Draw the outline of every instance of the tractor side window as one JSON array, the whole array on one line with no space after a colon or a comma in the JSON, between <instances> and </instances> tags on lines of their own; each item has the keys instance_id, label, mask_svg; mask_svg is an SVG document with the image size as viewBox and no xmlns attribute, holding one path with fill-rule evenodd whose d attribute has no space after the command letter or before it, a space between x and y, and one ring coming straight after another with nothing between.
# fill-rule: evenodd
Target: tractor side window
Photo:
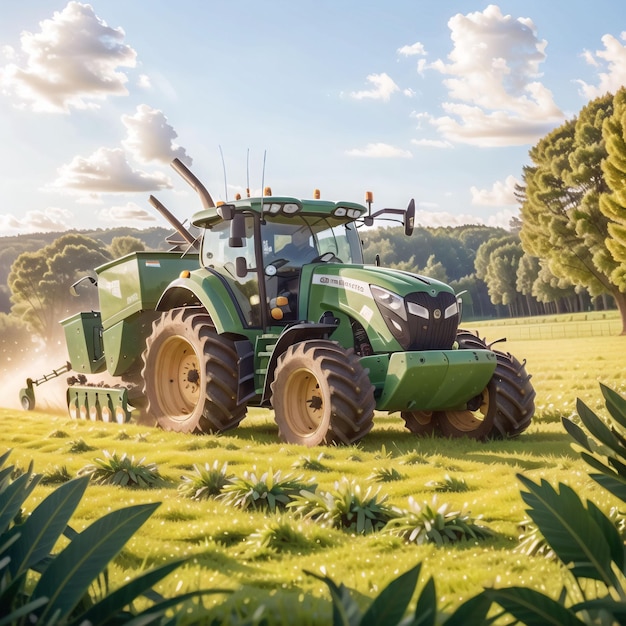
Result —
<instances>
[{"instance_id":1,"label":"tractor side window","mask_svg":"<svg viewBox=\"0 0 626 626\"><path fill-rule=\"evenodd\" d=\"M245 235L243 239L244 247L233 247L229 246L230 230L230 223L225 221L218 223L210 229L206 230L203 237L201 255L203 266L209 268L214 269L222 275L231 288L234 294L241 313L249 326L260 326L260 301L257 277L255 270L254 241L253 231L254 227L253 217L247 216L245 222ZM246 259L246 266L249 271L245 277L238 277L236 273L236 260L239 256Z\"/></svg>"}]
</instances>

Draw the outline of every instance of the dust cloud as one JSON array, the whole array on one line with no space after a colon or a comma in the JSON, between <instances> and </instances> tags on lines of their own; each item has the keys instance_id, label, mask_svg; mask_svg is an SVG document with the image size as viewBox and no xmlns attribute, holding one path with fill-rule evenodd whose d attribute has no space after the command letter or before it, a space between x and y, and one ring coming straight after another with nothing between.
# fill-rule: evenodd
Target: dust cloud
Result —
<instances>
[{"instance_id":1,"label":"dust cloud","mask_svg":"<svg viewBox=\"0 0 626 626\"><path fill-rule=\"evenodd\" d=\"M34 343L29 345L4 348L0 356L0 408L22 409L19 397L20 390L26 386L26 379L38 380L63 366L68 361L67 350L64 343L60 342L52 344ZM33 387L36 401L36 410L66 413L66 399L67 379L72 373L64 373L57 377L42 383Z\"/></svg>"}]
</instances>

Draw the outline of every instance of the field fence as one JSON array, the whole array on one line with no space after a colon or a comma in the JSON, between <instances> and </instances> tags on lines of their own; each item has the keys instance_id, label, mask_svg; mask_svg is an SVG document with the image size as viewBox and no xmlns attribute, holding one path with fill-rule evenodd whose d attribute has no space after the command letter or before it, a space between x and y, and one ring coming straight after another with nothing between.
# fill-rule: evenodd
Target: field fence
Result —
<instances>
[{"instance_id":1,"label":"field fence","mask_svg":"<svg viewBox=\"0 0 626 626\"><path fill-rule=\"evenodd\" d=\"M611 336L618 336L623 328L620 318L611 320L600 320L573 322L509 325L498 326L496 330L511 340L530 340L576 338ZM485 326L480 330L487 331L489 335L493 336L496 327Z\"/></svg>"}]
</instances>

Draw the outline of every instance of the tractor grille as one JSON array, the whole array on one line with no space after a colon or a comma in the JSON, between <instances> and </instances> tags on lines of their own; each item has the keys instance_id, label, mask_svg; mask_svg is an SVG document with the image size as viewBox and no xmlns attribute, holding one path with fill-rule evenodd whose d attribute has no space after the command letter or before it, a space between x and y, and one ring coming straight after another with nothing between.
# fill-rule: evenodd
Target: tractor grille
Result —
<instances>
[{"instance_id":1,"label":"tractor grille","mask_svg":"<svg viewBox=\"0 0 626 626\"><path fill-rule=\"evenodd\" d=\"M433 296L426 292L416 292L406 296L405 300L408 314L410 331L410 343L409 350L425 350L450 349L455 341L459 320L459 312L456 296L448 292L441 292Z\"/></svg>"}]
</instances>

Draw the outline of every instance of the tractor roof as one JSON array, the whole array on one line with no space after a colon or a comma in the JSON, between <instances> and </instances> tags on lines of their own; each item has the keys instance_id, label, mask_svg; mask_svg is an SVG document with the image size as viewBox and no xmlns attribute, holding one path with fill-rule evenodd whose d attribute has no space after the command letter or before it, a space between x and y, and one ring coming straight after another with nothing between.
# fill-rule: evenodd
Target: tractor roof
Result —
<instances>
[{"instance_id":1,"label":"tractor roof","mask_svg":"<svg viewBox=\"0 0 626 626\"><path fill-rule=\"evenodd\" d=\"M368 209L363 205L351 202L334 202L314 199L304 200L291 197L273 196L263 196L265 197L246 198L202 210L194 214L191 221L194 226L207 228L222 220L226 207L232 207L235 212L244 211L250 211L270 217L274 216L307 215L316 216L333 217L346 222L355 220L362 217L368 213Z\"/></svg>"}]
</instances>

